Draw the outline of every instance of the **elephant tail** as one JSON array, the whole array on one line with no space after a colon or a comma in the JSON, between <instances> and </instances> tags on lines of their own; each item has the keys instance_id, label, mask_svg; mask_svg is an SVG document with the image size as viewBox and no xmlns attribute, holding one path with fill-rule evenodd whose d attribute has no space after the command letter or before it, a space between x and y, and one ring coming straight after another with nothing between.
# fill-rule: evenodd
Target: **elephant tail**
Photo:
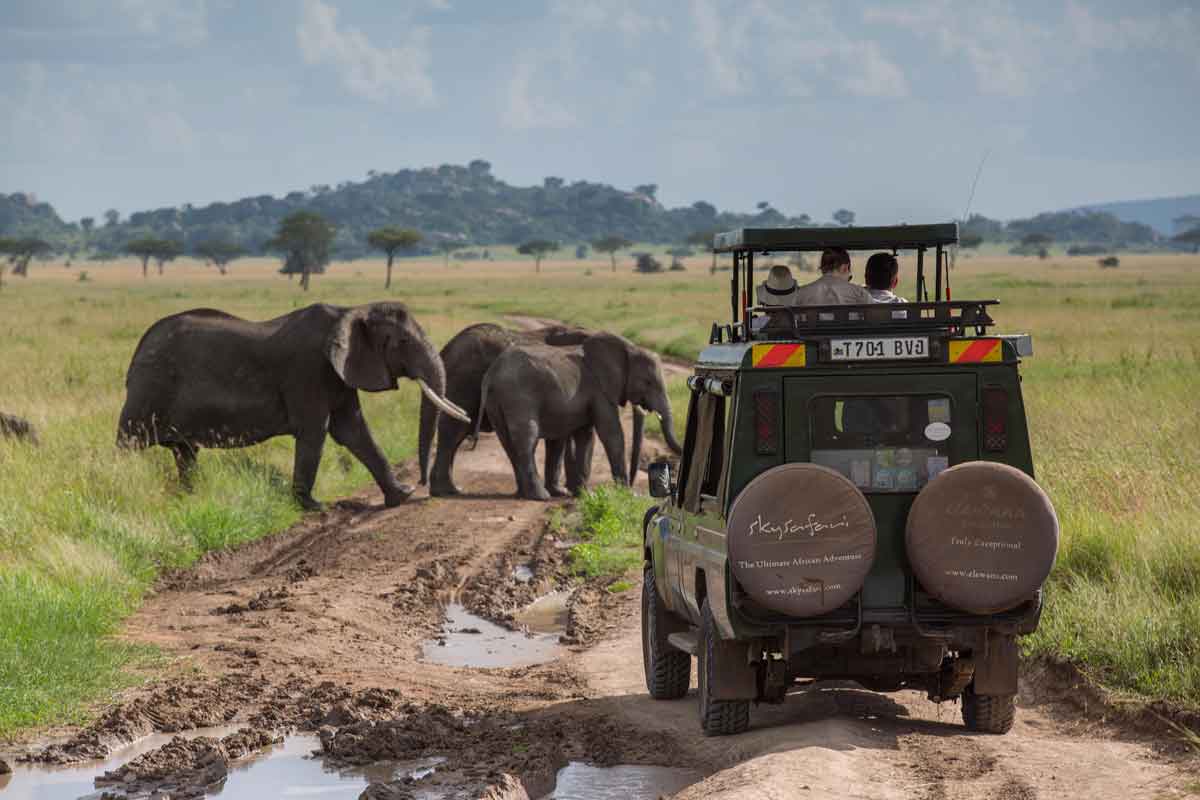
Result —
<instances>
[{"instance_id":1,"label":"elephant tail","mask_svg":"<svg viewBox=\"0 0 1200 800\"><path fill-rule=\"evenodd\" d=\"M469 437L469 450L476 450L482 423L486 413L490 384L491 370L485 374L481 387L480 402L478 413L476 413L472 431Z\"/></svg>"},{"instance_id":2,"label":"elephant tail","mask_svg":"<svg viewBox=\"0 0 1200 800\"><path fill-rule=\"evenodd\" d=\"M420 412L418 457L419 469L419 485L426 485L428 481L431 450L436 430L439 412L438 408L422 394Z\"/></svg>"}]
</instances>

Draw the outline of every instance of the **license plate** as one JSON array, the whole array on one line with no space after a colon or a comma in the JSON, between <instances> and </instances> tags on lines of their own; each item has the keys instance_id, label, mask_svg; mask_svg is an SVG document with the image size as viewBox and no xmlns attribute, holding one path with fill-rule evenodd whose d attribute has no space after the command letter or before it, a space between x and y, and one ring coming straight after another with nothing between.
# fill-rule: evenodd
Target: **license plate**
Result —
<instances>
[{"instance_id":1,"label":"license plate","mask_svg":"<svg viewBox=\"0 0 1200 800\"><path fill-rule=\"evenodd\" d=\"M929 344L928 337L875 337L873 338L833 339L830 343L830 356L833 361L924 359L929 357Z\"/></svg>"}]
</instances>

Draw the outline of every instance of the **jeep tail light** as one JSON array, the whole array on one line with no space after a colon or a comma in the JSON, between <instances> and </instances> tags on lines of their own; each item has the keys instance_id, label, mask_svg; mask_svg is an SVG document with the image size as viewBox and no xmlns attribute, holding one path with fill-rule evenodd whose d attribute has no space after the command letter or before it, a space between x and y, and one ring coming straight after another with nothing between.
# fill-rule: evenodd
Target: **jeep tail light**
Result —
<instances>
[{"instance_id":1,"label":"jeep tail light","mask_svg":"<svg viewBox=\"0 0 1200 800\"><path fill-rule=\"evenodd\" d=\"M755 391L753 397L754 405L756 454L761 455L774 455L778 453L779 425L779 392L773 389Z\"/></svg>"},{"instance_id":2,"label":"jeep tail light","mask_svg":"<svg viewBox=\"0 0 1200 800\"><path fill-rule=\"evenodd\" d=\"M983 391L983 447L985 451L1003 451L1007 449L1007 433L1008 395L1005 389L998 387L985 387Z\"/></svg>"}]
</instances>

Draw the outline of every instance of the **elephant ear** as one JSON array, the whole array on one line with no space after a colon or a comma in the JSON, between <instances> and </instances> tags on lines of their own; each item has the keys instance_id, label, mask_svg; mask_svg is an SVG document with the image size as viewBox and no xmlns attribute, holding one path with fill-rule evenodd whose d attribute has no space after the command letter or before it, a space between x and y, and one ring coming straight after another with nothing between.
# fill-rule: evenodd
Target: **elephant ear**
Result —
<instances>
[{"instance_id":1,"label":"elephant ear","mask_svg":"<svg viewBox=\"0 0 1200 800\"><path fill-rule=\"evenodd\" d=\"M387 366L382 349L372 338L367 319L361 310L352 310L345 313L335 326L327 343L327 355L334 370L347 385L360 390L376 392L395 388L395 382Z\"/></svg>"},{"instance_id":2,"label":"elephant ear","mask_svg":"<svg viewBox=\"0 0 1200 800\"><path fill-rule=\"evenodd\" d=\"M608 400L618 406L624 406L627 401L630 372L630 344L623 339L611 334L596 334L588 338L582 345L586 366L598 381L602 392Z\"/></svg>"}]
</instances>

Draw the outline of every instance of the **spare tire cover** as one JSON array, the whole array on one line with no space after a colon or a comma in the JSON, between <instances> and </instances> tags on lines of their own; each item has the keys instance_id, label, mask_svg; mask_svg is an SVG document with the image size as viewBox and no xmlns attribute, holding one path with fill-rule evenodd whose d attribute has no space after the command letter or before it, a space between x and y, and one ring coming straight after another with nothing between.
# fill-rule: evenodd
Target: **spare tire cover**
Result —
<instances>
[{"instance_id":1,"label":"spare tire cover","mask_svg":"<svg viewBox=\"0 0 1200 800\"><path fill-rule=\"evenodd\" d=\"M875 519L865 497L851 481L832 469L809 463L793 463L776 466L753 479L732 503L728 521L728 551L732 572L746 592L758 603L774 611L797 617L810 617L826 613L843 605L860 589L874 561L876 546Z\"/></svg>"},{"instance_id":2,"label":"spare tire cover","mask_svg":"<svg viewBox=\"0 0 1200 800\"><path fill-rule=\"evenodd\" d=\"M1049 498L1037 483L1022 471L1004 464L978 461L964 463L944 471L926 485L914 500L907 519L906 550L914 573L926 591L953 608L976 614L993 613L1011 609L1032 596L1046 580L1055 560L1059 537L1059 522Z\"/></svg>"}]
</instances>

